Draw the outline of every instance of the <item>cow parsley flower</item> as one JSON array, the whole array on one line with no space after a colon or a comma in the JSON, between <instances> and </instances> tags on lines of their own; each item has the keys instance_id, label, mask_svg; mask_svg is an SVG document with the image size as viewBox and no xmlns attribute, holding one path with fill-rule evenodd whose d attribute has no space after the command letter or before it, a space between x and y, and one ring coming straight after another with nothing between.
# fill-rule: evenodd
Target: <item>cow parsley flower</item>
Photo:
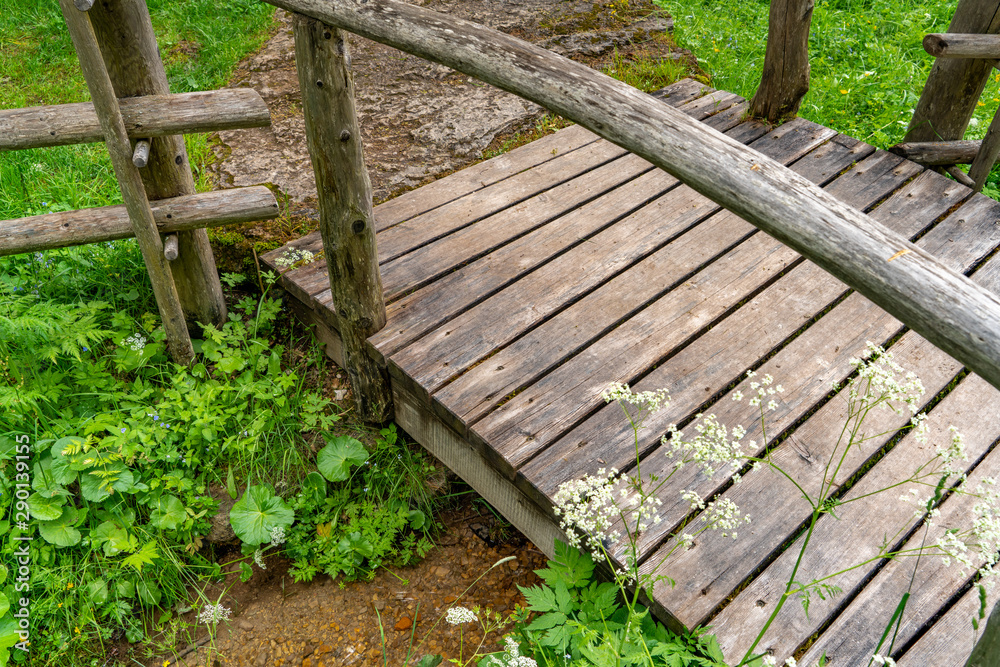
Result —
<instances>
[{"instance_id":1,"label":"cow parsley flower","mask_svg":"<svg viewBox=\"0 0 1000 667\"><path fill-rule=\"evenodd\" d=\"M204 623L214 625L223 620L228 620L231 614L231 610L219 604L206 604L202 609L199 615L199 620Z\"/></svg>"},{"instance_id":2,"label":"cow parsley flower","mask_svg":"<svg viewBox=\"0 0 1000 667\"><path fill-rule=\"evenodd\" d=\"M277 546L283 544L286 540L284 527L280 526L275 526L270 531L270 541L273 546Z\"/></svg>"},{"instance_id":3,"label":"cow parsley flower","mask_svg":"<svg viewBox=\"0 0 1000 667\"><path fill-rule=\"evenodd\" d=\"M513 638L509 636L505 638L505 651L500 657L492 656L487 664L491 667L537 667L537 663L532 659L525 656L521 656L518 642Z\"/></svg>"},{"instance_id":4,"label":"cow parsley flower","mask_svg":"<svg viewBox=\"0 0 1000 667\"><path fill-rule=\"evenodd\" d=\"M477 616L473 611L463 607L451 607L446 614L446 622L452 625L459 625L477 621Z\"/></svg>"}]
</instances>

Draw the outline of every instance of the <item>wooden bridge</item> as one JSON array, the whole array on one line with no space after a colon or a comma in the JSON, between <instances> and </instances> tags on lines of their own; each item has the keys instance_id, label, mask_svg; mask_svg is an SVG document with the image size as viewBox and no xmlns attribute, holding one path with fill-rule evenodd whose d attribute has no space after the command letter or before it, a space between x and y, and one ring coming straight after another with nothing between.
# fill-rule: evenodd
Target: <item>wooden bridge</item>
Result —
<instances>
[{"instance_id":1,"label":"wooden bridge","mask_svg":"<svg viewBox=\"0 0 1000 667\"><path fill-rule=\"evenodd\" d=\"M658 439L670 423L687 424L697 412L716 412L726 424L744 423L764 451L753 408L730 400L748 369L772 374L787 390L768 424L770 438L789 435L773 454L811 488L817 486L843 420L844 402L830 397L830 386L847 378L866 341L890 345L900 363L921 375L927 389L935 438L953 423L965 433L973 462L969 477L1000 475L1000 451L989 452L1000 437L1000 393L859 294L766 234L638 157L576 125L389 201L375 209L378 255L388 313L387 325L368 340L370 353L389 367L396 419L405 430L472 484L537 544L548 552L559 533L550 505L558 485L604 467L634 467L632 432L617 405L604 406L599 393L612 381L669 390L674 402L643 431L644 472L670 469ZM745 118L746 104L739 97L685 79L660 93L665 102L783 164L900 234L990 290L1000 291L1000 259L989 260L1000 243L1000 205L931 170L800 118L775 128ZM740 659L781 592L797 550L782 551L795 540L811 510L795 488L769 469L749 474L739 487L702 477L692 470L663 491L662 522L642 535L643 559L654 563L689 508L679 498L681 488L732 498L754 518L736 541L707 533L663 567L678 585L655 589L654 608L688 627L711 623L729 659ZM913 574L912 560L877 562L832 581L845 592L829 600L813 600L808 619L797 604L786 607L762 646L781 660L813 641L800 663L813 664L824 652L834 665L865 665ZM926 557L920 564L898 645L906 647L900 665L963 665L974 643L970 618L980 602L968 576ZM884 539L912 520L912 506L875 499L846 506L838 521L826 516L799 576L805 582L878 553ZM838 483L867 469L848 497L907 478L928 452L910 436L879 458L907 419L886 412L871 429L887 433L840 472ZM280 276L303 319L316 324L334 359L340 355L326 264L321 259ZM323 255L318 231L262 258L277 271L292 249ZM947 527L971 518L971 501L956 497L943 504Z\"/></svg>"},{"instance_id":2,"label":"wooden bridge","mask_svg":"<svg viewBox=\"0 0 1000 667\"><path fill-rule=\"evenodd\" d=\"M792 571L804 583L864 563L827 581L843 592L812 601L807 616L795 603L785 606L758 648L781 662L794 654L801 664L867 665L904 592L910 596L891 650L900 665L965 665L977 640L970 621L976 610L997 606L970 665L997 664L987 642L1000 642L1000 587L981 601L974 573L944 567L938 558L883 561L880 550L935 542L948 529L970 527L973 501L956 493L944 499L938 525L925 531L910 506L867 494L906 479L955 425L965 436L972 482L1000 475L1000 204L977 194L1000 152L1000 119L982 143L962 142L962 134L1000 48L1000 0L961 0L949 34L934 36L928 48L939 57L900 152L944 168L971 161L971 175L949 170L961 182L803 119L774 126L748 119L746 101L686 79L651 97L514 38L395 0L267 0L296 13L296 49L310 149L320 194L321 230L265 256L302 319L314 324L330 355L349 372L362 417L391 418L468 482L549 555L561 534L551 506L559 485L604 468L632 469L638 456L630 428L617 405L604 405L599 395L612 381L671 392L671 405L648 420L637 447L645 474L664 474L672 468L659 435L708 411L730 426L739 424L810 493L819 487L845 417L845 404L830 387L851 377L851 362L869 341L886 346L924 381L932 445L923 445L905 430L907 419L888 412L874 415L868 431L882 433L847 457L833 480L848 503L821 518L802 563L793 563L811 509L798 488L768 468L746 473L740 485L684 467L661 492L660 522L640 534L641 568L654 569L690 513L679 491L732 500L754 520L735 541L708 531L661 566L677 584L647 591L651 608L675 628L711 624L729 660L739 660L777 604ZM153 281L171 352L183 364L193 357L188 324L223 319L226 308L202 227L273 215L277 204L262 188L195 196L180 140L161 135L268 122L257 95L218 93L169 96L143 1L60 0L95 102L84 109L17 110L0 114L0 150L105 139L126 206L0 222L0 255L136 235ZM407 50L508 89L580 123L389 201L373 210L354 111L349 59L341 28ZM763 85L751 105L759 117L793 113L808 81L806 53L810 0L774 0ZM746 387L748 370L773 376L787 388L762 435L755 408L730 399ZM310 250L318 261L287 269ZM144 67L124 67L137 52Z\"/></svg>"}]
</instances>

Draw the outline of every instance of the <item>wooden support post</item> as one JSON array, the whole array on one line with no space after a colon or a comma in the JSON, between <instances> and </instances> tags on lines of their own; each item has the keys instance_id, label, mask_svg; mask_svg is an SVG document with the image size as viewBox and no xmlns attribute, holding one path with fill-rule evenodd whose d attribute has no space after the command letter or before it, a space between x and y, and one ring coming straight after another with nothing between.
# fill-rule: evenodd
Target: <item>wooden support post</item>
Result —
<instances>
[{"instance_id":1,"label":"wooden support post","mask_svg":"<svg viewBox=\"0 0 1000 667\"><path fill-rule=\"evenodd\" d=\"M760 85L750 104L750 114L773 123L796 114L802 99L809 90L810 72L808 57L808 39L814 0L771 0L769 14L769 25L763 73Z\"/></svg>"},{"instance_id":2,"label":"wooden support post","mask_svg":"<svg viewBox=\"0 0 1000 667\"><path fill-rule=\"evenodd\" d=\"M303 103L308 144L319 194L320 224L339 333L343 342L345 365L351 381L359 414L369 422L382 422L391 416L391 396L387 371L368 354L366 339L386 325L386 314L376 248L371 186L363 155L362 143L355 110L353 80L349 69L350 59L344 33L317 20L297 15L294 20L296 58Z\"/></svg>"},{"instance_id":3,"label":"wooden support post","mask_svg":"<svg viewBox=\"0 0 1000 667\"><path fill-rule=\"evenodd\" d=\"M180 364L188 364L193 358L194 352L169 265L162 255L162 246L139 173L131 161L132 150L111 82L106 71L88 14L77 11L72 0L60 0L60 4L97 113L103 127L111 160L136 237L139 243L152 284L172 357Z\"/></svg>"},{"instance_id":4,"label":"wooden support post","mask_svg":"<svg viewBox=\"0 0 1000 667\"><path fill-rule=\"evenodd\" d=\"M150 140L145 139L136 142L134 149L132 160L137 168L145 168L148 164L150 149Z\"/></svg>"},{"instance_id":5,"label":"wooden support post","mask_svg":"<svg viewBox=\"0 0 1000 667\"><path fill-rule=\"evenodd\" d=\"M976 644L965 667L1000 667L1000 601L994 607L987 620L981 636Z\"/></svg>"},{"instance_id":6,"label":"wooden support post","mask_svg":"<svg viewBox=\"0 0 1000 667\"><path fill-rule=\"evenodd\" d=\"M904 141L909 142L923 142L962 139L992 69L992 62L980 59L956 59L940 58L935 61L916 108ZM995 34L1000 31L1000 0L960 0L949 28L949 33Z\"/></svg>"},{"instance_id":7,"label":"wooden support post","mask_svg":"<svg viewBox=\"0 0 1000 667\"><path fill-rule=\"evenodd\" d=\"M982 142L981 146L970 167L968 176L974 182L973 189L977 192L981 191L1000 153L1000 109L994 117Z\"/></svg>"},{"instance_id":8,"label":"wooden support post","mask_svg":"<svg viewBox=\"0 0 1000 667\"><path fill-rule=\"evenodd\" d=\"M100 46L106 68L118 97L169 94L169 88L145 0L102 0L88 13ZM226 306L207 232L203 229L178 233L180 258L172 265L174 279L189 326L196 332L200 330L197 323L221 325L226 319ZM148 199L161 199L196 193L183 137L174 135L152 139L148 166L140 173Z\"/></svg>"}]
</instances>

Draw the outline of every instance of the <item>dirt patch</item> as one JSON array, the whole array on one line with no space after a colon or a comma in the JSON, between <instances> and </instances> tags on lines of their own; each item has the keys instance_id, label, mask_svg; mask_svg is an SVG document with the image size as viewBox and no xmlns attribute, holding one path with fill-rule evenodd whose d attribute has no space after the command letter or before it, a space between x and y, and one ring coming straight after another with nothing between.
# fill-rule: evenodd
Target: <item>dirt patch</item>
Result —
<instances>
[{"instance_id":1,"label":"dirt patch","mask_svg":"<svg viewBox=\"0 0 1000 667\"><path fill-rule=\"evenodd\" d=\"M478 160L494 139L533 125L544 111L537 105L439 65L357 36L349 37L359 119L376 202ZM231 85L252 87L260 92L272 112L272 127L220 132L213 171L222 187L269 184L290 198L298 210L309 211L316 192L305 139L290 14L279 11L280 28L266 46L240 66ZM606 4L582 0L429 0L423 4L429 8L482 23L536 43L596 67L606 65L614 54L627 58L634 48L644 48L644 54L673 52L668 37L669 19L655 12L648 0L617 0Z\"/></svg>"},{"instance_id":2,"label":"dirt patch","mask_svg":"<svg viewBox=\"0 0 1000 667\"><path fill-rule=\"evenodd\" d=\"M524 600L516 586L536 585L539 581L533 571L545 565L544 555L505 524L498 524L486 508L474 502L467 507L447 512L443 518L447 531L434 550L417 566L379 573L373 581L338 584L323 574L310 583L294 583L287 573L288 563L279 557L267 559L263 572L255 564L253 578L247 583L239 582L235 573L228 574L225 581L204 591L206 596L233 610L231 621L220 624L214 643L210 641L204 625L199 626L195 647L174 658L167 658L168 664L185 666L234 665L253 667L332 667L336 665L383 665L383 646L388 665L403 665L409 649L414 659L426 654L442 654L447 658L458 658L460 647L476 647L483 635L474 625L464 626L464 637L460 637L459 628L438 620L452 603L470 608L479 604L505 615ZM492 633L484 647L494 651L502 634ZM195 610L183 616L186 622L195 623ZM164 657L149 662L150 667L162 667ZM498 561L513 556L511 560L494 567Z\"/></svg>"}]
</instances>

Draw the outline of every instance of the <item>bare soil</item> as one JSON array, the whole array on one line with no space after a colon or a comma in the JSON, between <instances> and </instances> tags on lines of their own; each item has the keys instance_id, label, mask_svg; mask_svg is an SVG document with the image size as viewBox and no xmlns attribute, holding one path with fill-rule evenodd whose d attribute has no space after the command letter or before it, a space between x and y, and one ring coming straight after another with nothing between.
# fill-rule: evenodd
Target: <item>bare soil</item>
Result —
<instances>
[{"instance_id":1,"label":"bare soil","mask_svg":"<svg viewBox=\"0 0 1000 667\"><path fill-rule=\"evenodd\" d=\"M446 530L437 547L420 563L396 572L382 571L370 582L338 583L321 574L312 583L293 583L285 560L275 556L244 585L233 571L205 594L233 610L231 622L221 624L214 641L201 624L191 645L181 641L173 654L151 660L147 665L224 665L317 667L339 665L404 665L408 653L413 660L429 653L466 659L483 638L475 631L464 634L438 619L451 604L488 607L505 615L524 600L516 588L539 582L533 571L545 565L544 555L514 529L496 518L483 503L471 501L441 517ZM544 109L448 69L361 38L351 37L358 112L376 201L383 200L481 159L483 152L522 130L534 128ZM251 247L260 252L303 234L315 226L315 187L304 135L290 16L280 11L278 29L266 46L241 64L231 85L257 88L272 111L270 128L219 132L213 169L219 188L267 184L288 204L285 218L274 223L249 225L212 241L223 266L228 252L246 259ZM670 20L654 13L649 0L424 0L424 6L476 21L540 44L595 67L607 66L613 57L678 58L667 32ZM484 651L497 650L500 633L485 638ZM337 380L338 397L343 399L346 380ZM195 624L193 610L182 618ZM516 559L492 567L508 555Z\"/></svg>"}]
</instances>

